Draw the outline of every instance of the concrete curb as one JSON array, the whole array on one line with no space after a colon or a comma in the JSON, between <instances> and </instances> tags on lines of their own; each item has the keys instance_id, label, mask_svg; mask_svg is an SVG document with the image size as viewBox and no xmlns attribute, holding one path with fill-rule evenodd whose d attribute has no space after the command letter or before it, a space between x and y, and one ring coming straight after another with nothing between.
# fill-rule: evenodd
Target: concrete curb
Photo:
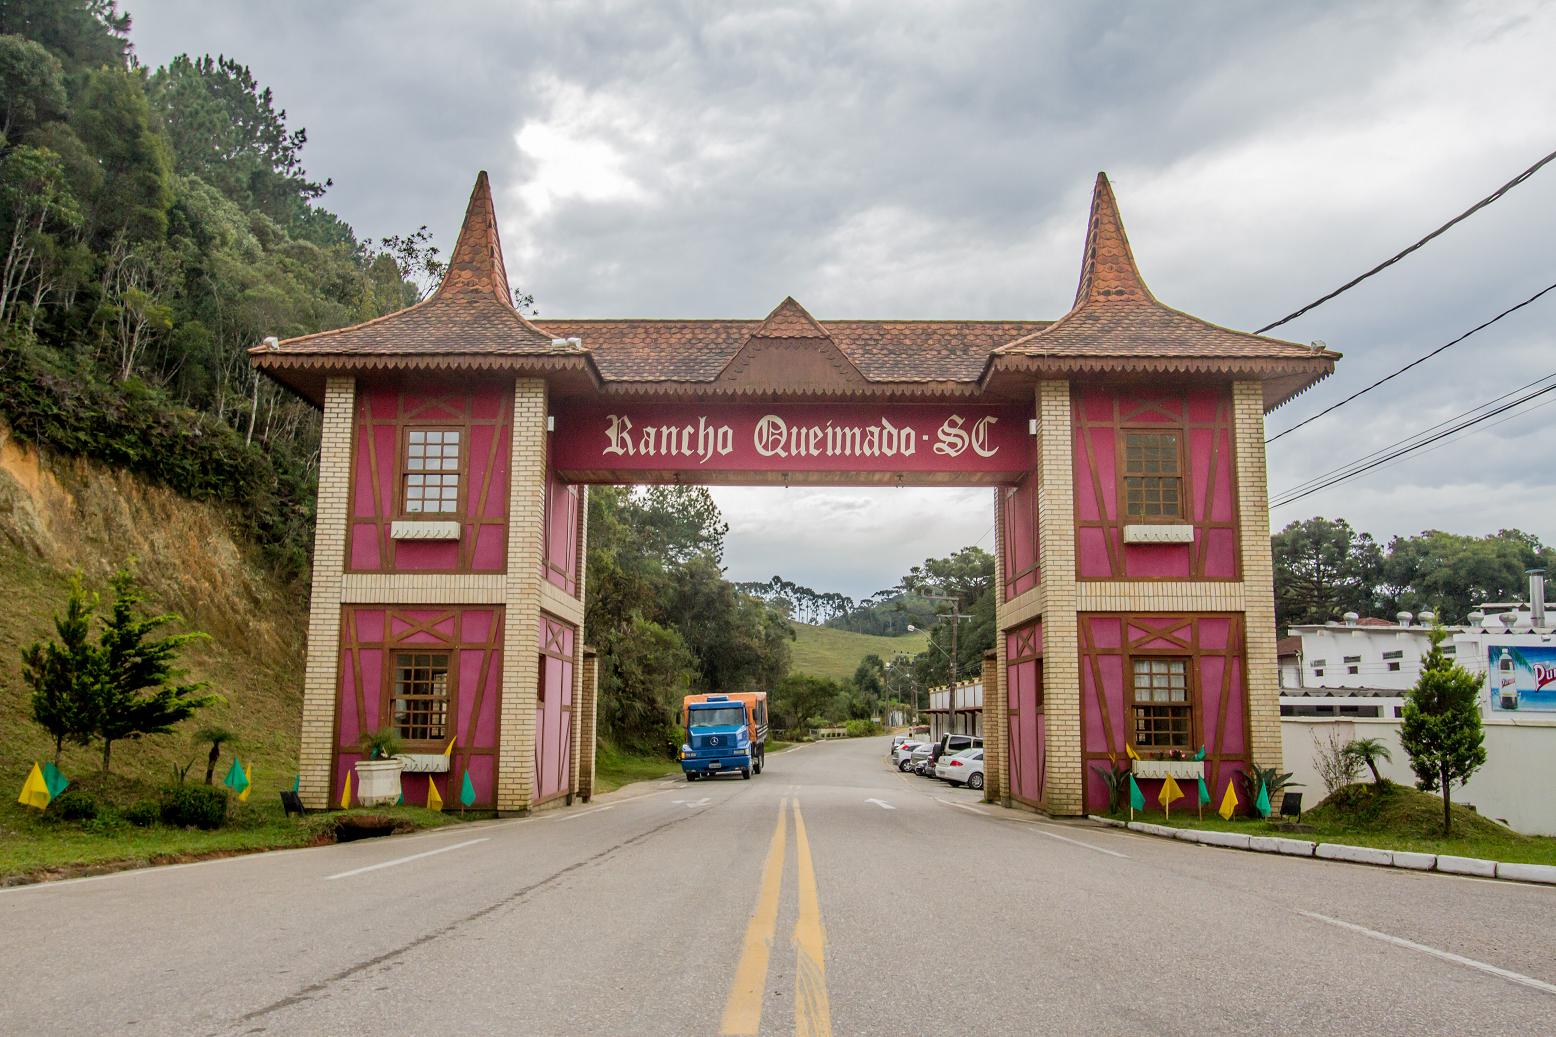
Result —
<instances>
[{"instance_id":1,"label":"concrete curb","mask_svg":"<svg viewBox=\"0 0 1556 1037\"><path fill-rule=\"evenodd\" d=\"M1207 830L1182 829L1146 822L1128 822L1089 814L1088 819L1101 825L1202 845L1421 871L1428 871L1556 886L1556 866L1493 861L1481 859L1315 842L1305 840Z\"/></svg>"}]
</instances>

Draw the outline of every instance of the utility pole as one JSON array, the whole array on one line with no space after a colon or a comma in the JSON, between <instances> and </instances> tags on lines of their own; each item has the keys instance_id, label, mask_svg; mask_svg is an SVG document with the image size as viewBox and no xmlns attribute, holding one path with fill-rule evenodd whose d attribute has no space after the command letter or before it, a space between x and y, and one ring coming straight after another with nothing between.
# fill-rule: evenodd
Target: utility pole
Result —
<instances>
[{"instance_id":1,"label":"utility pole","mask_svg":"<svg viewBox=\"0 0 1556 1037\"><path fill-rule=\"evenodd\" d=\"M948 732L954 731L955 721L955 695L958 672L957 655L959 624L964 617L960 614L959 596L919 594L919 596L928 600L945 601L952 603L951 649L948 658L948 687L946 728Z\"/></svg>"}]
</instances>

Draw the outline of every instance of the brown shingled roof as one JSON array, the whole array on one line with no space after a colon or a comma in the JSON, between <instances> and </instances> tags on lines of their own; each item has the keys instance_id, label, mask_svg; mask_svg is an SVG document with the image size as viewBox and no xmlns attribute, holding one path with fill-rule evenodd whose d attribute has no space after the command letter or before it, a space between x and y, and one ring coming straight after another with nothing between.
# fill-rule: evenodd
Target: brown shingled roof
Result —
<instances>
[{"instance_id":1,"label":"brown shingled roof","mask_svg":"<svg viewBox=\"0 0 1556 1037\"><path fill-rule=\"evenodd\" d=\"M272 350L260 345L250 351L261 368L282 364L287 356L402 356L464 354L519 356L579 355L578 348L560 344L517 311L512 302L502 257L496 220L487 174L482 170L475 181L462 227L442 282L431 297L408 308L352 326L283 340Z\"/></svg>"},{"instance_id":2,"label":"brown shingled roof","mask_svg":"<svg viewBox=\"0 0 1556 1037\"><path fill-rule=\"evenodd\" d=\"M1264 361L1273 372L1289 367L1293 375L1304 375L1301 388L1331 372L1339 354L1290 342L1236 331L1200 319L1160 303L1145 285L1130 247L1107 175L1097 174L1079 283L1074 306L1065 316L1037 332L996 349L996 358L1012 357L1049 360L1071 358L1135 360L1146 370L1214 370L1219 362L1228 370Z\"/></svg>"},{"instance_id":3,"label":"brown shingled roof","mask_svg":"<svg viewBox=\"0 0 1556 1037\"><path fill-rule=\"evenodd\" d=\"M316 399L326 373L404 367L423 369L565 371L601 387L637 392L718 391L746 371L740 391L798 391L783 374L789 356L809 361L812 378L823 360L858 383L852 391L959 394L1016 389L1034 373L1129 375L1180 372L1261 379L1268 407L1283 401L1329 373L1338 354L1219 327L1160 304L1148 290L1136 267L1108 180L1099 173L1074 308L1058 321L818 321L788 297L765 320L545 319L543 327L526 318L512 305L487 175L477 178L445 278L432 297L409 308L350 327L293 338L251 350L254 366ZM751 382L751 357L766 350L764 374Z\"/></svg>"}]
</instances>

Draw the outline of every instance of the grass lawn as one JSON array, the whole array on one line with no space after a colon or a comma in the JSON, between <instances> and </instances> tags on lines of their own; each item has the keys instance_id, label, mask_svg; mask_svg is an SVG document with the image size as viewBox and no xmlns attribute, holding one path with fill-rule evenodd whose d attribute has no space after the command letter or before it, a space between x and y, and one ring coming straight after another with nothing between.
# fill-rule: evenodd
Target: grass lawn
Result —
<instances>
[{"instance_id":1,"label":"grass lawn","mask_svg":"<svg viewBox=\"0 0 1556 1037\"><path fill-rule=\"evenodd\" d=\"M864 656L874 654L889 662L895 652L905 652L912 656L925 650L928 644L928 631L923 631L896 637L871 635L793 622L795 640L792 647L791 673L842 679L851 678Z\"/></svg>"},{"instance_id":2,"label":"grass lawn","mask_svg":"<svg viewBox=\"0 0 1556 1037\"><path fill-rule=\"evenodd\" d=\"M315 845L334 841L334 828L349 816L378 816L393 819L397 830L406 831L458 823L462 819L457 812L442 814L416 807L360 809L287 818L279 803L266 801L235 802L228 826L212 831L156 825L135 827L114 816L83 822L70 822L11 803L0 807L0 885L78 876L138 866L164 864L257 851ZM467 815L469 820L491 816L487 813Z\"/></svg>"},{"instance_id":3,"label":"grass lawn","mask_svg":"<svg viewBox=\"0 0 1556 1037\"><path fill-rule=\"evenodd\" d=\"M1194 828L1257 835L1272 835L1375 848L1470 857L1510 862L1556 865L1556 838L1518 834L1463 807L1453 806L1454 836L1445 839L1441 834L1441 799L1398 784L1379 791L1366 783L1346 787L1302 815L1302 824L1312 827L1312 832L1283 832L1278 824L1255 818L1236 817L1227 822L1207 808L1203 820L1197 819L1189 799L1183 801L1187 808L1165 820L1158 809L1136 813L1136 819L1181 828Z\"/></svg>"},{"instance_id":4,"label":"grass lawn","mask_svg":"<svg viewBox=\"0 0 1556 1037\"><path fill-rule=\"evenodd\" d=\"M634 782L680 774L679 762L659 756L653 756L626 752L602 741L598 745L596 762L595 791L599 793L609 792Z\"/></svg>"}]
</instances>

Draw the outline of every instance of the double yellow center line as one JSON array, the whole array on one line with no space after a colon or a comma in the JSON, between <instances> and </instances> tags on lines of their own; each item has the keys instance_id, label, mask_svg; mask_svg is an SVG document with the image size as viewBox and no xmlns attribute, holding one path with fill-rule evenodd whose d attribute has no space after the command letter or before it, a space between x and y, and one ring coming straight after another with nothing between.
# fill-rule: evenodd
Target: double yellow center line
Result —
<instances>
[{"instance_id":1,"label":"double yellow center line","mask_svg":"<svg viewBox=\"0 0 1556 1037\"><path fill-rule=\"evenodd\" d=\"M792 805L798 876L798 913L792 937L796 956L795 991L795 1033L807 1037L829 1037L832 1033L828 993L825 978L825 934L821 920L814 868L804 821L797 800L781 799L767 857L764 863L757 900L745 934L742 951L719 1028L722 1037L755 1037L759 1032L770 952L776 928L786 851L786 811Z\"/></svg>"}]
</instances>

